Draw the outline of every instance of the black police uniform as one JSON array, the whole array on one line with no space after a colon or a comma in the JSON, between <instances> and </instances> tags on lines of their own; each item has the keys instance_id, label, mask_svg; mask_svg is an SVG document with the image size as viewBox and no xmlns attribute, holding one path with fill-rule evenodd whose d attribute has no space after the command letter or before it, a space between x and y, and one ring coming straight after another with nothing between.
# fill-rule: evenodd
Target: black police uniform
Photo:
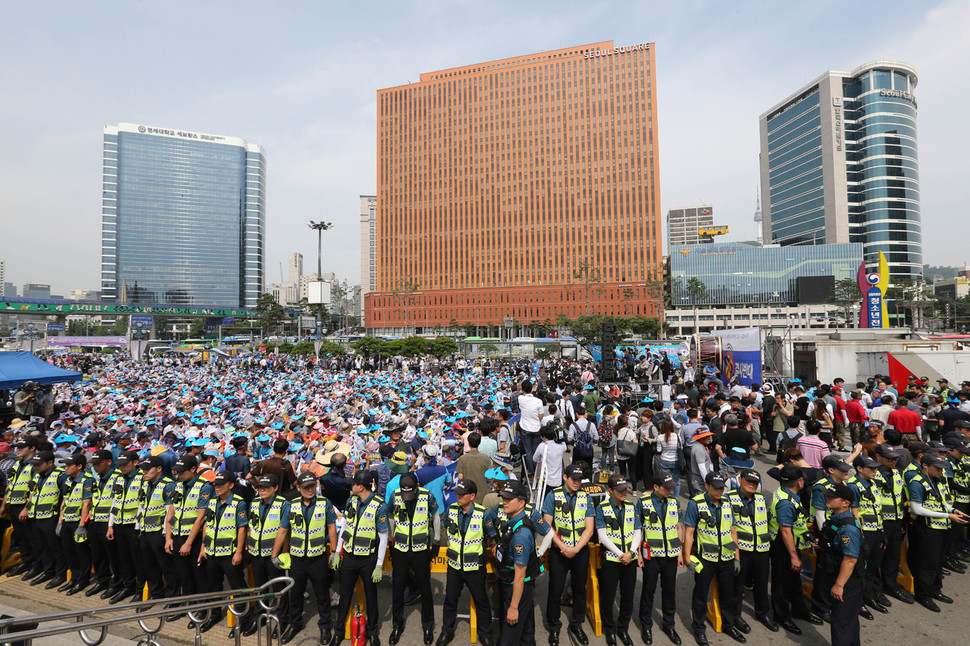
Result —
<instances>
[{"instance_id":1,"label":"black police uniform","mask_svg":"<svg viewBox=\"0 0 970 646\"><path fill-rule=\"evenodd\" d=\"M818 566L826 572L826 579L834 584L839 574L843 559L848 557L857 558L852 574L843 587L842 602L832 598L830 590L820 591L829 595L831 606L831 642L833 646L860 646L859 612L863 604L863 562L860 558L863 538L862 533L851 511L845 511L832 516L820 532L820 546L818 556Z\"/></svg>"}]
</instances>

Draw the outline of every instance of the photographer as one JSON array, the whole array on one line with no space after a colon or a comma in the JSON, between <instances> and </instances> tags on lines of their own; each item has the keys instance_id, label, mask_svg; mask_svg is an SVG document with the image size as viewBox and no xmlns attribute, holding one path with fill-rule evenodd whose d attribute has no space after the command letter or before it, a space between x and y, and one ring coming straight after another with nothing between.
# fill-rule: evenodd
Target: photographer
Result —
<instances>
[{"instance_id":1,"label":"photographer","mask_svg":"<svg viewBox=\"0 0 970 646\"><path fill-rule=\"evenodd\" d=\"M32 417L41 415L43 411L38 401L39 383L32 381L26 381L14 397L14 407L16 416L20 418L29 420Z\"/></svg>"}]
</instances>

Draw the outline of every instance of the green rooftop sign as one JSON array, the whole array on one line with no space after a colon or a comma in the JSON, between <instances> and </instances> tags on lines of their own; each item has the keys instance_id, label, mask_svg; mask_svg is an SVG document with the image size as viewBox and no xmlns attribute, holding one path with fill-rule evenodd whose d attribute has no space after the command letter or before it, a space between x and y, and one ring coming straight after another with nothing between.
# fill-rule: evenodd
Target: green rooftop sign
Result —
<instances>
[{"instance_id":1,"label":"green rooftop sign","mask_svg":"<svg viewBox=\"0 0 970 646\"><path fill-rule=\"evenodd\" d=\"M141 314L171 316L224 317L238 317L242 318L257 316L253 311L249 310L210 308L192 308L163 305L135 305L113 304L69 303L41 303L10 301L0 301L0 313L76 314Z\"/></svg>"}]
</instances>

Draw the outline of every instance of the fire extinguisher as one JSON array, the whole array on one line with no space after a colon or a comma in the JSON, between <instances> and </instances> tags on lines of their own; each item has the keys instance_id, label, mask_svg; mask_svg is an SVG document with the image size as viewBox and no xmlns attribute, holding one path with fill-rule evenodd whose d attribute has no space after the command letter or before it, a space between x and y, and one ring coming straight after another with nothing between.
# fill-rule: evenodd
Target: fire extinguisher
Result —
<instances>
[{"instance_id":1,"label":"fire extinguisher","mask_svg":"<svg viewBox=\"0 0 970 646\"><path fill-rule=\"evenodd\" d=\"M362 615L359 605L355 605L355 613L351 623L351 646L365 646L367 641L366 626L366 620Z\"/></svg>"}]
</instances>

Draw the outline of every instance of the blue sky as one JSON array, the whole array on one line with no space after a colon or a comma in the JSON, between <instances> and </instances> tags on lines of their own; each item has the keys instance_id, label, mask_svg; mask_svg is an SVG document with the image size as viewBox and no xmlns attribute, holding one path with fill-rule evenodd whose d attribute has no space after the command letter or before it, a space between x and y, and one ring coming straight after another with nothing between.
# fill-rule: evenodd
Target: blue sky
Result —
<instances>
[{"instance_id":1,"label":"blue sky","mask_svg":"<svg viewBox=\"0 0 970 646\"><path fill-rule=\"evenodd\" d=\"M603 40L625 45L655 41L657 54L662 209L713 203L718 222L732 227L727 240L754 239L753 215L758 177L758 115L827 69L850 70L870 60L895 58L918 69L919 137L925 262L960 265L970 260L960 223L970 135L963 120L970 96L964 39L970 31L970 3L964 1L859 3L824 1L805 3L757 2L454 2L426 1L335 3L318 1L264 2L5 2L0 8L0 251L9 281L50 283L56 293L100 287L101 147L102 125L127 121L235 136L263 145L268 158L267 281L279 281L279 263L292 251L303 252L307 269L316 264L316 244L306 221L323 218L337 225L325 238L325 269L355 282L359 279L358 194L374 192L376 152L376 89L415 81L422 72Z\"/></svg>"}]
</instances>

